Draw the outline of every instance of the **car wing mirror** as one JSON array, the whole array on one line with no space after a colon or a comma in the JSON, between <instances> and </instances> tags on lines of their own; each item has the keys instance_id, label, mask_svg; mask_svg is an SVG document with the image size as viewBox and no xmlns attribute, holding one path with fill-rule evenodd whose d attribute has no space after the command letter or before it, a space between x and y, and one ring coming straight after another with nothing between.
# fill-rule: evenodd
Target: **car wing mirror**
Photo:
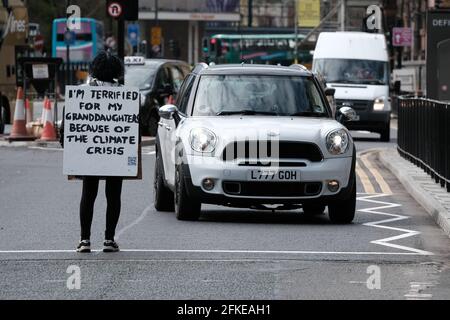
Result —
<instances>
[{"instance_id":1,"label":"car wing mirror","mask_svg":"<svg viewBox=\"0 0 450 320\"><path fill-rule=\"evenodd\" d=\"M344 107L346 106L342 107L337 111L337 120L338 122L343 123L347 121L352 121L356 119L357 115L354 109L350 107Z\"/></svg>"},{"instance_id":2,"label":"car wing mirror","mask_svg":"<svg viewBox=\"0 0 450 320\"><path fill-rule=\"evenodd\" d=\"M159 108L158 112L161 119L162 118L168 120L172 120L172 118L175 122L175 125L178 126L178 125L181 120L177 106L176 106L172 104L168 104Z\"/></svg>"}]
</instances>

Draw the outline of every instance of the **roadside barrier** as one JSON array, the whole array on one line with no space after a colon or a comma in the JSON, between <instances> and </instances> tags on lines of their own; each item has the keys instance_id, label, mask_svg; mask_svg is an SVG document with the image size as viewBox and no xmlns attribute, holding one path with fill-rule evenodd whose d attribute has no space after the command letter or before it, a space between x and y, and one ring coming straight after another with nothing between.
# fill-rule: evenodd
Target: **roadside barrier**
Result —
<instances>
[{"instance_id":1,"label":"roadside barrier","mask_svg":"<svg viewBox=\"0 0 450 320\"><path fill-rule=\"evenodd\" d=\"M398 124L398 150L401 156L420 167L438 183L450 193L450 107L449 103L442 102L423 98L409 98L399 97Z\"/></svg>"}]
</instances>

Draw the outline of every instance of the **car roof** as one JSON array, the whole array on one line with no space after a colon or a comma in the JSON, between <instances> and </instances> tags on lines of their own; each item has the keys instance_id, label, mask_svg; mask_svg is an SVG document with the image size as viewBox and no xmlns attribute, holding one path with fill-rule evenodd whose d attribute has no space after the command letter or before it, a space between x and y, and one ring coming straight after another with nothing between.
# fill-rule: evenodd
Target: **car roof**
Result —
<instances>
[{"instance_id":1,"label":"car roof","mask_svg":"<svg viewBox=\"0 0 450 320\"><path fill-rule=\"evenodd\" d=\"M313 74L304 67L300 65L284 66L273 65L255 64L220 64L216 65L212 64L209 66L203 63L198 65L193 72L202 75L231 75L248 74L271 75L281 75L304 76L310 76Z\"/></svg>"},{"instance_id":2,"label":"car roof","mask_svg":"<svg viewBox=\"0 0 450 320\"><path fill-rule=\"evenodd\" d=\"M141 64L125 64L125 67L138 67L147 66L154 69L158 68L163 65L167 63L177 64L181 64L189 67L189 65L185 62L180 60L162 59L145 59L145 61L143 65Z\"/></svg>"}]
</instances>

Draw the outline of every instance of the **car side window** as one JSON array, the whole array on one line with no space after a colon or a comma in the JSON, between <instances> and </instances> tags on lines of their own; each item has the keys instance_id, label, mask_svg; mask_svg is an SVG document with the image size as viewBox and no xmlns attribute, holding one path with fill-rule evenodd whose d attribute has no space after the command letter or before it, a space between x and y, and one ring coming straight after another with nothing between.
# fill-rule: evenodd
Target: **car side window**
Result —
<instances>
[{"instance_id":1,"label":"car side window","mask_svg":"<svg viewBox=\"0 0 450 320\"><path fill-rule=\"evenodd\" d=\"M195 76L190 74L183 85L182 91L177 102L180 112L184 113L185 114L186 113L189 99L193 86L195 78Z\"/></svg>"},{"instance_id":2,"label":"car side window","mask_svg":"<svg viewBox=\"0 0 450 320\"><path fill-rule=\"evenodd\" d=\"M183 73L179 70L177 66L171 66L170 69L171 74L173 83L174 93L178 93L180 89L184 79Z\"/></svg>"},{"instance_id":3,"label":"car side window","mask_svg":"<svg viewBox=\"0 0 450 320\"><path fill-rule=\"evenodd\" d=\"M157 89L163 89L166 87L164 86L170 85L170 77L168 69L165 67L164 67L159 70L157 78Z\"/></svg>"}]
</instances>

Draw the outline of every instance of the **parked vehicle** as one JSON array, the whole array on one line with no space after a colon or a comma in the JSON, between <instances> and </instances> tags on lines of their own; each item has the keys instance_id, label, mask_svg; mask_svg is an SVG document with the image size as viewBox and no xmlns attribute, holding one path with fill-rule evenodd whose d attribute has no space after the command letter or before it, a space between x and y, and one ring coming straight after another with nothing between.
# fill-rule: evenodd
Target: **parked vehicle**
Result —
<instances>
[{"instance_id":1,"label":"parked vehicle","mask_svg":"<svg viewBox=\"0 0 450 320\"><path fill-rule=\"evenodd\" d=\"M338 108L345 106L354 108L358 117L353 121L346 124L349 129L370 131L380 133L382 141L390 141L390 125L391 103L389 92L390 71L388 53L384 34L378 34L359 32L322 32L319 36L313 58L313 71L322 74L328 86L336 89L335 97Z\"/></svg>"},{"instance_id":2,"label":"parked vehicle","mask_svg":"<svg viewBox=\"0 0 450 320\"><path fill-rule=\"evenodd\" d=\"M190 67L186 62L174 60L154 59L145 59L142 57L125 57L125 85L138 87L142 95L141 102L141 110L140 115L142 132L151 136L156 136L159 118L158 111L159 107L176 98L185 77L190 71Z\"/></svg>"},{"instance_id":3,"label":"parked vehicle","mask_svg":"<svg viewBox=\"0 0 450 320\"><path fill-rule=\"evenodd\" d=\"M199 218L202 203L260 209L294 209L302 207L305 213L311 215L323 213L327 205L330 219L337 223L351 223L355 214L356 192L355 163L356 153L352 138L347 129L333 117L324 90L314 74L298 64L290 67L262 65L221 65L209 66L200 63L184 81L175 105L166 105L158 109L161 117L156 140L156 160L154 180L154 204L158 211L175 211L179 220L195 220ZM351 108L340 108L336 119L343 122L356 116Z\"/></svg>"}]
</instances>

